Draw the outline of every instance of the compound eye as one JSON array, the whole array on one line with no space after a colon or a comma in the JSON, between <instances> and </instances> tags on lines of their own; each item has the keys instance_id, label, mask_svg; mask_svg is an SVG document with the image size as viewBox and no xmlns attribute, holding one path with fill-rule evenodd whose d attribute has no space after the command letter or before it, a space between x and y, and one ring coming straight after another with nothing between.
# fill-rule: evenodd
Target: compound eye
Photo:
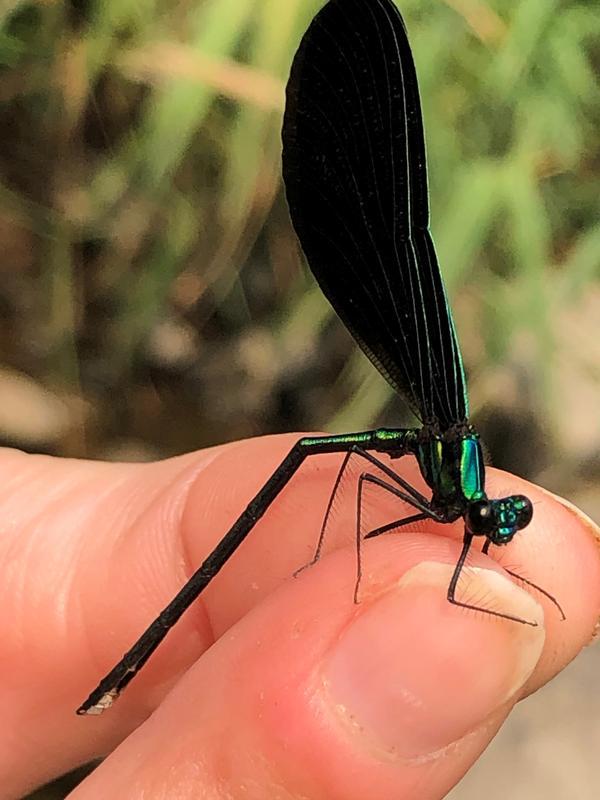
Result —
<instances>
[{"instance_id":1,"label":"compound eye","mask_svg":"<svg viewBox=\"0 0 600 800\"><path fill-rule=\"evenodd\" d=\"M467 510L466 519L467 526L470 532L476 535L485 535L491 533L495 527L495 520L491 503L487 500L480 500L470 504Z\"/></svg>"},{"instance_id":2,"label":"compound eye","mask_svg":"<svg viewBox=\"0 0 600 800\"><path fill-rule=\"evenodd\" d=\"M517 526L519 530L525 527L531 522L533 515L533 506L528 497L521 495L517 495L513 497L513 507L517 516Z\"/></svg>"}]
</instances>

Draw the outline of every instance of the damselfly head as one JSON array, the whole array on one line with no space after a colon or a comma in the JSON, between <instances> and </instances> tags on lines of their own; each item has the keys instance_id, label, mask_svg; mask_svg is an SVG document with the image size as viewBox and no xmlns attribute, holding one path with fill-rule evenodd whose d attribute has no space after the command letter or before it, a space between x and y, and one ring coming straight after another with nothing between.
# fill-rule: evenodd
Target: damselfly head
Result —
<instances>
[{"instance_id":1,"label":"damselfly head","mask_svg":"<svg viewBox=\"0 0 600 800\"><path fill-rule=\"evenodd\" d=\"M513 495L508 497L494 500L480 499L469 504L465 517L466 526L470 533L477 535L484 535L495 545L506 544L511 541L515 534L529 524L533 515L533 507L531 501L524 495Z\"/></svg>"}]
</instances>

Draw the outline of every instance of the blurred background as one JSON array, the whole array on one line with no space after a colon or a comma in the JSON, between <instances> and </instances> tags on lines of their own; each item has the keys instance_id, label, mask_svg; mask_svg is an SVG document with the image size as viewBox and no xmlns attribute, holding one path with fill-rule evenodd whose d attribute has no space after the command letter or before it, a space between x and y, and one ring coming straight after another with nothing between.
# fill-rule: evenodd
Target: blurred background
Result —
<instances>
[{"instance_id":1,"label":"blurred background","mask_svg":"<svg viewBox=\"0 0 600 800\"><path fill-rule=\"evenodd\" d=\"M299 38L323 0L37 0L1 0L0 17L0 443L32 451L79 457L133 460L155 459L238 438L285 431L343 430L411 422L405 410L356 347L313 283L290 225L280 179L280 130L285 80ZM598 220L600 15L589 0L404 0L401 4L417 64L426 124L434 237L451 298L468 375L473 416L491 452L493 461L566 496L600 520L600 224ZM600 747L600 700L595 699L600 656L591 649L556 682L523 705L474 771L450 796L455 800L512 798L532 800L586 800L597 797L600 780L593 772ZM64 798L77 775L35 793L35 798Z\"/></svg>"}]
</instances>

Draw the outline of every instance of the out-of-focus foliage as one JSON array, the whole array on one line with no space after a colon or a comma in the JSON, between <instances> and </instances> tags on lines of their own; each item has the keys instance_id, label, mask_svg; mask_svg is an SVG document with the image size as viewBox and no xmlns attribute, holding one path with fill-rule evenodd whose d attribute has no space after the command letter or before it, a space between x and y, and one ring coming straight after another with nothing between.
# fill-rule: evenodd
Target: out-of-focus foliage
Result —
<instances>
[{"instance_id":1,"label":"out-of-focus foliage","mask_svg":"<svg viewBox=\"0 0 600 800\"><path fill-rule=\"evenodd\" d=\"M353 428L402 416L386 385L352 346L306 272L289 223L280 183L280 126L285 78L298 39L321 2L307 0L201 0L187 2L8 2L0 12L0 216L3 385L9 388L0 421L5 441L69 454L152 456L254 433L297 428ZM434 232L455 311L469 373L473 406L485 430L493 408L545 430L551 453L525 471L540 471L562 447L571 463L597 456L600 443L598 404L598 351L592 351L600 308L599 260L600 228L597 217L599 16L588 2L448 0L407 0L402 5L417 63L427 129ZM591 400L573 416L564 406L582 394ZM42 426L34 422L43 406L47 413Z\"/></svg>"}]
</instances>

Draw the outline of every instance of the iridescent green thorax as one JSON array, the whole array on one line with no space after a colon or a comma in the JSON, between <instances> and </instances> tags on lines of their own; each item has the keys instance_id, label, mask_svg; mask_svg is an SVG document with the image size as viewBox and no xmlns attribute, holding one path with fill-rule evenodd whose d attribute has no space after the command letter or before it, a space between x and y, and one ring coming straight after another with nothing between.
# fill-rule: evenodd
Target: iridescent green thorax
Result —
<instances>
[{"instance_id":1,"label":"iridescent green thorax","mask_svg":"<svg viewBox=\"0 0 600 800\"><path fill-rule=\"evenodd\" d=\"M430 436L422 440L418 445L417 456L422 475L431 489L436 503L461 507L468 503L485 497L484 487L485 473L482 451L478 436L471 432L453 436Z\"/></svg>"},{"instance_id":2,"label":"iridescent green thorax","mask_svg":"<svg viewBox=\"0 0 600 800\"><path fill-rule=\"evenodd\" d=\"M478 437L472 435L460 441L460 473L461 487L464 497L469 501L481 499L484 495L485 468L483 460L483 455L480 443Z\"/></svg>"}]
</instances>

